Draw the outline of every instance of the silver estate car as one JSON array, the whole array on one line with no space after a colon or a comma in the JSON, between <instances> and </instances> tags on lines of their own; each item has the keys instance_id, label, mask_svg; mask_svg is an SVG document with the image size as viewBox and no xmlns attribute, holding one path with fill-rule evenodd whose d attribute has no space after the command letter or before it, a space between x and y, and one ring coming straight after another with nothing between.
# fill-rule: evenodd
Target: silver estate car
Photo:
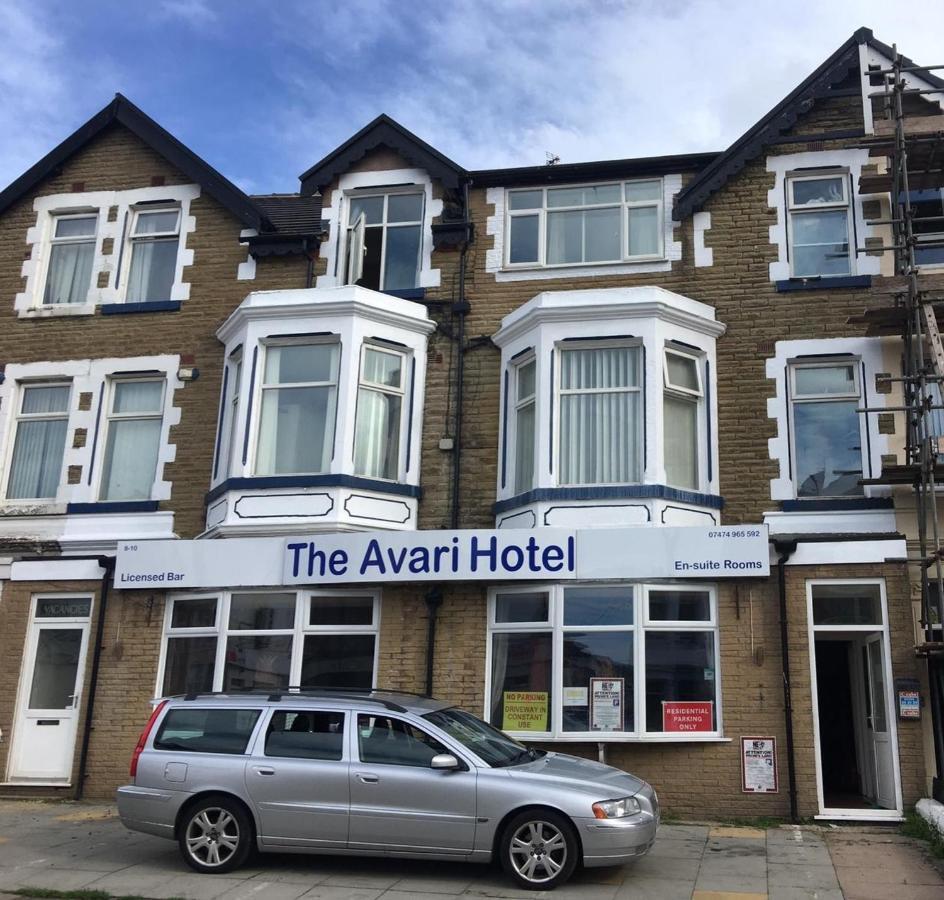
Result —
<instances>
[{"instance_id":1,"label":"silver estate car","mask_svg":"<svg viewBox=\"0 0 944 900\"><path fill-rule=\"evenodd\" d=\"M646 853L653 844L659 820L658 799L649 784L617 768L563 754L529 749L469 713L433 699L396 692L364 691L290 690L283 693L197 694L163 700L155 709L134 751L130 784L117 790L118 813L127 828L176 840L187 863L199 872L222 873L241 865L254 849L264 851L391 856L486 862L497 857L510 876L524 888L547 889L563 883L581 861L586 867L622 864Z\"/></svg>"}]
</instances>

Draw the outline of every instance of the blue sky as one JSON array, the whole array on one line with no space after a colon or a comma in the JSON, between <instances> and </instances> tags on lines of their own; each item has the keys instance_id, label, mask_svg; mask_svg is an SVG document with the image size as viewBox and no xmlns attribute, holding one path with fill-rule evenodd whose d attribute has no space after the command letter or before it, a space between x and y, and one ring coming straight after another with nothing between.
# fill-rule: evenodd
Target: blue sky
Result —
<instances>
[{"instance_id":1,"label":"blue sky","mask_svg":"<svg viewBox=\"0 0 944 900\"><path fill-rule=\"evenodd\" d=\"M566 0L336 0L332 2L289 0L0 0L0 185L9 182L121 92L234 181L250 192L296 191L298 175L380 112L386 112L467 168L542 164L548 151L570 161L722 149L776 103L861 24L919 62L944 64L944 4L904 2L863 0L779 0Z\"/></svg>"}]
</instances>

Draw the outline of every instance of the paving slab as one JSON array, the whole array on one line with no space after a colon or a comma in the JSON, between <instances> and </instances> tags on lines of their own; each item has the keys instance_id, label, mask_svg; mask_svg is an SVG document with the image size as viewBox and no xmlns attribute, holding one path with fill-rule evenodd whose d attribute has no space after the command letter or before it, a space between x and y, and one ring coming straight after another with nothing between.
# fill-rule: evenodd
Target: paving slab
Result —
<instances>
[{"instance_id":1,"label":"paving slab","mask_svg":"<svg viewBox=\"0 0 944 900\"><path fill-rule=\"evenodd\" d=\"M74 869L28 868L24 867L5 871L0 876L0 887L7 889L16 889L24 887L30 887L68 891L84 888L97 880L105 873Z\"/></svg>"},{"instance_id":2,"label":"paving slab","mask_svg":"<svg viewBox=\"0 0 944 900\"><path fill-rule=\"evenodd\" d=\"M301 896L307 900L375 900L382 895L382 890L358 887L317 885Z\"/></svg>"},{"instance_id":3,"label":"paving slab","mask_svg":"<svg viewBox=\"0 0 944 900\"><path fill-rule=\"evenodd\" d=\"M767 867L768 886L805 888L816 891L821 890L838 890L840 886L835 870L832 865L786 864L770 862Z\"/></svg>"},{"instance_id":4,"label":"paving slab","mask_svg":"<svg viewBox=\"0 0 944 900\"><path fill-rule=\"evenodd\" d=\"M768 894L762 893L748 893L724 891L711 891L697 890L693 892L693 900L766 900Z\"/></svg>"},{"instance_id":5,"label":"paving slab","mask_svg":"<svg viewBox=\"0 0 944 900\"><path fill-rule=\"evenodd\" d=\"M695 884L695 891L722 893L753 894L767 895L767 883L766 874L762 877L754 877L746 875L704 873L700 872Z\"/></svg>"},{"instance_id":6,"label":"paving slab","mask_svg":"<svg viewBox=\"0 0 944 900\"><path fill-rule=\"evenodd\" d=\"M759 829L735 826L717 826L709 828L709 839L716 838L734 838L742 840L752 839L753 840L766 840L766 833L763 829Z\"/></svg>"},{"instance_id":7,"label":"paving slab","mask_svg":"<svg viewBox=\"0 0 944 900\"><path fill-rule=\"evenodd\" d=\"M769 900L844 900L843 892L838 888L827 890L814 890L805 888L793 887L770 886L768 893Z\"/></svg>"},{"instance_id":8,"label":"paving slab","mask_svg":"<svg viewBox=\"0 0 944 900\"><path fill-rule=\"evenodd\" d=\"M627 878L617 891L616 900L691 900L695 882L681 881L671 881L659 878L637 877L632 876Z\"/></svg>"},{"instance_id":9,"label":"paving slab","mask_svg":"<svg viewBox=\"0 0 944 900\"><path fill-rule=\"evenodd\" d=\"M640 877L647 877L658 878L668 881L694 881L698 874L700 866L704 864L702 859L694 858L678 858L651 856L647 855L627 865L627 878L631 880Z\"/></svg>"},{"instance_id":10,"label":"paving slab","mask_svg":"<svg viewBox=\"0 0 944 900\"><path fill-rule=\"evenodd\" d=\"M702 858L705 850L705 841L666 839L659 837L647 855L647 857L653 858L698 859Z\"/></svg>"},{"instance_id":11,"label":"paving slab","mask_svg":"<svg viewBox=\"0 0 944 900\"><path fill-rule=\"evenodd\" d=\"M219 900L295 900L303 894L310 890L310 886L303 883L280 882L249 879L219 895Z\"/></svg>"}]
</instances>

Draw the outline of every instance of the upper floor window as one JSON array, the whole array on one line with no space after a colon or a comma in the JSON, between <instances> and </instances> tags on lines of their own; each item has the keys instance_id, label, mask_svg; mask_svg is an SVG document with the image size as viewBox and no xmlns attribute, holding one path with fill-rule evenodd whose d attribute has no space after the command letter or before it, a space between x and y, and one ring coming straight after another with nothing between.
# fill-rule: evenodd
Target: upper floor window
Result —
<instances>
[{"instance_id":1,"label":"upper floor window","mask_svg":"<svg viewBox=\"0 0 944 900\"><path fill-rule=\"evenodd\" d=\"M834 497L862 494L862 487L859 483L863 469L863 460L860 415L857 410L860 404L859 363L851 360L847 362L796 364L791 367L791 400L793 447L793 462L797 497Z\"/></svg>"},{"instance_id":2,"label":"upper floor window","mask_svg":"<svg viewBox=\"0 0 944 900\"><path fill-rule=\"evenodd\" d=\"M234 472L237 460L238 446L238 430L239 426L238 409L242 380L243 361L241 352L237 352L229 361L231 384L228 403L223 415L229 415L228 434L226 448L226 455L224 459L227 463L226 471L230 473Z\"/></svg>"},{"instance_id":3,"label":"upper floor window","mask_svg":"<svg viewBox=\"0 0 944 900\"><path fill-rule=\"evenodd\" d=\"M698 362L695 357L667 348L663 355L664 388L663 409L666 481L673 486L697 490L699 486L699 457L700 453L699 422L700 401L703 394Z\"/></svg>"},{"instance_id":4,"label":"upper floor window","mask_svg":"<svg viewBox=\"0 0 944 900\"><path fill-rule=\"evenodd\" d=\"M413 289L418 283L424 211L424 194L418 193L385 193L377 195L353 195L349 198L348 217L346 282L379 291Z\"/></svg>"},{"instance_id":5,"label":"upper floor window","mask_svg":"<svg viewBox=\"0 0 944 900\"><path fill-rule=\"evenodd\" d=\"M640 372L640 351L637 345L590 347L562 350L558 391L559 415L558 447L561 483L569 485L590 484L619 484L640 482L642 470L640 448L644 409Z\"/></svg>"},{"instance_id":6,"label":"upper floor window","mask_svg":"<svg viewBox=\"0 0 944 900\"><path fill-rule=\"evenodd\" d=\"M50 239L49 258L42 305L77 304L85 303L91 284L91 278L96 242L97 215L93 213L55 215L53 220L52 235Z\"/></svg>"},{"instance_id":7,"label":"upper floor window","mask_svg":"<svg viewBox=\"0 0 944 900\"><path fill-rule=\"evenodd\" d=\"M155 476L161 439L164 399L164 379L114 380L111 387L106 429L106 440L100 496L101 501L129 501L150 499Z\"/></svg>"},{"instance_id":8,"label":"upper floor window","mask_svg":"<svg viewBox=\"0 0 944 900\"><path fill-rule=\"evenodd\" d=\"M793 277L841 276L852 273L851 230L848 175L843 172L824 176L794 176L787 180L790 246Z\"/></svg>"},{"instance_id":9,"label":"upper floor window","mask_svg":"<svg viewBox=\"0 0 944 900\"><path fill-rule=\"evenodd\" d=\"M514 367L514 421L513 436L515 449L514 456L514 479L515 493L521 493L531 489L534 479L535 458L536 394L536 363L534 357Z\"/></svg>"},{"instance_id":10,"label":"upper floor window","mask_svg":"<svg viewBox=\"0 0 944 900\"><path fill-rule=\"evenodd\" d=\"M406 355L396 351L365 345L363 349L357 399L354 452L355 473L363 476L391 480L398 479L400 472L400 454L405 388Z\"/></svg>"},{"instance_id":11,"label":"upper floor window","mask_svg":"<svg viewBox=\"0 0 944 900\"><path fill-rule=\"evenodd\" d=\"M179 239L180 209L139 209L135 211L130 240L130 263L126 296L127 302L161 301L170 299L176 272Z\"/></svg>"},{"instance_id":12,"label":"upper floor window","mask_svg":"<svg viewBox=\"0 0 944 900\"><path fill-rule=\"evenodd\" d=\"M944 266L944 192L939 188L911 192L910 197L913 214L913 230L917 240L915 248L915 260L918 266Z\"/></svg>"},{"instance_id":13,"label":"upper floor window","mask_svg":"<svg viewBox=\"0 0 944 900\"><path fill-rule=\"evenodd\" d=\"M60 482L67 431L71 385L66 383L23 385L20 394L20 405L16 420L12 459L6 493L7 498L13 500L55 498Z\"/></svg>"},{"instance_id":14,"label":"upper floor window","mask_svg":"<svg viewBox=\"0 0 944 900\"><path fill-rule=\"evenodd\" d=\"M324 472L328 469L332 453L336 410L340 345L334 342L269 345L265 350L264 374L261 389L261 407L255 472L260 475L313 474Z\"/></svg>"},{"instance_id":15,"label":"upper floor window","mask_svg":"<svg viewBox=\"0 0 944 900\"><path fill-rule=\"evenodd\" d=\"M505 264L512 267L559 266L655 259L661 258L663 253L663 187L661 179L600 185L512 190L508 192L507 250Z\"/></svg>"}]
</instances>

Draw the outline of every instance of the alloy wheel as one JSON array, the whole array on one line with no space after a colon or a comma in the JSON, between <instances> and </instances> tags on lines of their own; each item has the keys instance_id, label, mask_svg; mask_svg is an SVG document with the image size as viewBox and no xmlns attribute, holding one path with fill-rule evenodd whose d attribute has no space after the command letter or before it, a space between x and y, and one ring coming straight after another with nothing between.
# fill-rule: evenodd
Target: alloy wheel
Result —
<instances>
[{"instance_id":1,"label":"alloy wheel","mask_svg":"<svg viewBox=\"0 0 944 900\"><path fill-rule=\"evenodd\" d=\"M186 832L186 845L188 853L200 864L207 867L219 867L229 862L238 849L240 840L239 824L236 819L228 810L217 807L208 807L203 809L191 819Z\"/></svg>"},{"instance_id":2,"label":"alloy wheel","mask_svg":"<svg viewBox=\"0 0 944 900\"><path fill-rule=\"evenodd\" d=\"M568 850L565 836L554 824L540 819L523 823L511 836L510 851L511 863L519 877L531 883L538 884L550 881L566 866Z\"/></svg>"}]
</instances>

